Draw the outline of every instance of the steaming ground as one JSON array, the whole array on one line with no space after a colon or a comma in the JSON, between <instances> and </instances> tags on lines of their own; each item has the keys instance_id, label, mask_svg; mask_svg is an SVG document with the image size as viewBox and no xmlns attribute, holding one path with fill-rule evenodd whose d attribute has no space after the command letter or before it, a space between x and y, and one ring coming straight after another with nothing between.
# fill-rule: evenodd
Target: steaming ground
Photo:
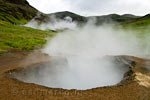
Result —
<instances>
[{"instance_id":1,"label":"steaming ground","mask_svg":"<svg viewBox=\"0 0 150 100\"><path fill-rule=\"evenodd\" d=\"M109 25L105 25L97 27L92 24L89 24L82 28L76 28L76 30L68 30L57 34L53 39L49 41L43 50L43 52L48 54L51 56L75 56L94 57L101 57L109 55L125 55L138 56L142 57L145 49L142 48L142 43L140 43L140 39L133 35L132 30L131 32L127 32L120 29L116 29ZM143 52L142 54L140 53Z\"/></svg>"},{"instance_id":2,"label":"steaming ground","mask_svg":"<svg viewBox=\"0 0 150 100\"><path fill-rule=\"evenodd\" d=\"M73 89L84 90L99 87L116 85L123 79L124 75L129 69L129 68L121 64L117 64L111 59L107 59L111 56L127 55L134 56L144 57L144 52L146 51L143 47L142 42L141 44L140 39L134 36L132 31L127 32L120 29L122 28L117 29L110 25L94 26L92 19L88 24L81 28L77 27L76 23L72 22L72 18L67 17L62 20L58 19L51 15L51 21L44 23L40 23L34 20L34 19L26 25L33 28L43 29L44 30L49 29L53 30L64 29L74 29L72 30L66 30L57 34L54 38L49 41L48 42L42 52L47 54L53 58L50 61L46 63L38 65L34 65L34 66L21 72L16 74L15 77L20 80L29 83L33 83L53 88Z\"/></svg>"},{"instance_id":3,"label":"steaming ground","mask_svg":"<svg viewBox=\"0 0 150 100\"><path fill-rule=\"evenodd\" d=\"M111 61L106 58L92 58L82 57L78 57L70 56L72 57L58 58L53 58L50 62L38 65L35 65L28 69L24 70L21 72L15 75L16 78L22 81L29 83L34 83L45 86L53 88L73 89L84 90L99 87L106 86L110 86L118 84L123 78L124 74L129 70L128 67L126 67L122 65L118 65Z\"/></svg>"},{"instance_id":4,"label":"steaming ground","mask_svg":"<svg viewBox=\"0 0 150 100\"><path fill-rule=\"evenodd\" d=\"M63 19L59 19L54 16L49 16L48 19L49 17L49 21L47 18L47 21L43 23L44 22L37 21L34 19L33 19L28 23L24 26L34 28L36 29L47 30L56 30L71 29L75 29L77 26L76 22L73 22L71 17L68 16ZM40 15L37 15L38 18Z\"/></svg>"},{"instance_id":5,"label":"steaming ground","mask_svg":"<svg viewBox=\"0 0 150 100\"><path fill-rule=\"evenodd\" d=\"M59 33L51 40L50 40L42 51L42 52L47 54L53 58L50 62L43 64L32 67L34 68L29 69L22 73L18 73L15 77L20 80L29 83L33 83L54 88L73 89L83 90L88 89L99 87L116 85L117 84L122 80L125 73L129 70L128 67L122 66L124 65L117 64L109 58L109 56L126 55L137 56L141 56L140 53L143 49L141 49L141 46L138 39L131 35L130 32L125 32L121 30L112 28L108 25L97 27L93 25L87 25L83 28L76 28L76 30L70 30Z\"/></svg>"}]
</instances>

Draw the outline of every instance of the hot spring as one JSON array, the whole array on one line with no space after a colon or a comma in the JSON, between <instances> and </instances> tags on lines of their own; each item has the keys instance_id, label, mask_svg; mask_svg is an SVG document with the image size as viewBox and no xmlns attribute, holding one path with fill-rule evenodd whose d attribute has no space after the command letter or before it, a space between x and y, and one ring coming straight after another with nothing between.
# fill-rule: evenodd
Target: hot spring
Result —
<instances>
[{"instance_id":1,"label":"hot spring","mask_svg":"<svg viewBox=\"0 0 150 100\"><path fill-rule=\"evenodd\" d=\"M118 63L114 58L116 56L123 55L138 56L141 51L139 44L135 36L134 38L130 33L108 26L110 25L97 27L93 25L87 25L87 26L73 30L67 30L59 33L49 41L41 51L45 54L52 58L48 62L37 64L30 66L14 74L14 78L27 83L33 83L52 88L74 89L83 90L99 87L109 86L113 86L119 83L124 80L124 76L129 70L129 66L121 62ZM33 59L39 59L38 57Z\"/></svg>"},{"instance_id":2,"label":"hot spring","mask_svg":"<svg viewBox=\"0 0 150 100\"><path fill-rule=\"evenodd\" d=\"M15 78L26 83L33 83L44 86L52 88L74 89L80 90L84 90L98 87L111 86L116 85L122 81L124 77L124 74L129 71L129 67L120 62L120 64L116 62L111 58L107 57L101 58L97 58L77 57L71 56L73 57L51 57L50 61L48 62L32 65L26 68L16 72L13 76Z\"/></svg>"}]
</instances>

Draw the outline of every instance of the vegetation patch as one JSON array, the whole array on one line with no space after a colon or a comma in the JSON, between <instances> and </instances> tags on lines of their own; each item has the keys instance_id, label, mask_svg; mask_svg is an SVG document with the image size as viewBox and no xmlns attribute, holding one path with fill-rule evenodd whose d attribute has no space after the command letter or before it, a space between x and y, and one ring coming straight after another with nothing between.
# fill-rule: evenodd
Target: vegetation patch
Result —
<instances>
[{"instance_id":1,"label":"vegetation patch","mask_svg":"<svg viewBox=\"0 0 150 100\"><path fill-rule=\"evenodd\" d=\"M46 42L46 38L50 38L56 34L56 32L53 32L49 30L48 31L44 31L30 28L22 26L17 25L13 25L3 21L0 21L0 51L3 52L8 50L9 49L27 50L31 50L41 48Z\"/></svg>"},{"instance_id":2,"label":"vegetation patch","mask_svg":"<svg viewBox=\"0 0 150 100\"><path fill-rule=\"evenodd\" d=\"M36 16L36 15L38 11L34 8L30 6L26 0L0 0L0 20L2 21L6 21L16 25L17 24L24 24L28 22L30 20L35 16Z\"/></svg>"}]
</instances>

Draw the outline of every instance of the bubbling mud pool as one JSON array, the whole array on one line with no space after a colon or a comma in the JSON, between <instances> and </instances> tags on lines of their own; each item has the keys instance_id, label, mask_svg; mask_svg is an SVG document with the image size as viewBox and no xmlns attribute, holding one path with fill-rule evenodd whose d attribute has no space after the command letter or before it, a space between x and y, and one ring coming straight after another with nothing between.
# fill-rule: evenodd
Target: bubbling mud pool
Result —
<instances>
[{"instance_id":1,"label":"bubbling mud pool","mask_svg":"<svg viewBox=\"0 0 150 100\"><path fill-rule=\"evenodd\" d=\"M97 58L99 57L93 58L89 57L52 57L48 62L36 64L29 66L28 67L19 69L11 74L11 78L12 77L20 81L27 83L32 83L48 87L53 88L73 89L82 90L90 89L98 87L111 86L117 85L119 83L124 79L124 75L129 71L129 67L127 65L120 63L119 63L112 59L108 57L102 58Z\"/></svg>"}]
</instances>

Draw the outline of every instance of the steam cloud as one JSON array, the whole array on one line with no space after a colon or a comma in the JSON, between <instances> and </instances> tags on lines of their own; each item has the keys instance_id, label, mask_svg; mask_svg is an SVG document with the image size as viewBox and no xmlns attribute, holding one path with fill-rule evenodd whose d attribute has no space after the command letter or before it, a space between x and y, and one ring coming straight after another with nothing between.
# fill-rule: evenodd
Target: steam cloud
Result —
<instances>
[{"instance_id":1,"label":"steam cloud","mask_svg":"<svg viewBox=\"0 0 150 100\"><path fill-rule=\"evenodd\" d=\"M127 55L144 57L145 54L143 54L145 49L142 49L142 44L140 43L140 39L139 39L133 35L132 30L131 32L127 32L120 29L113 28L113 26L109 25L96 26L90 23L91 24L88 24L82 28L77 28L74 30L67 30L59 33L51 40L50 40L42 51L42 52L47 54L52 57L57 58L50 61L49 63L41 65L39 69L35 69L39 71L32 70L28 71L26 75L22 74L17 75L16 78L25 82L34 83L50 87L57 88L72 89L76 89L83 90L97 87L106 86L110 86L115 85L120 82L123 78L124 74L129 70L128 68L121 65L115 64L112 60L108 59L109 57L107 56ZM45 30L51 26L46 24L47 25L38 26L43 29L44 26ZM31 24L34 26L34 23ZM30 21L30 23L28 25L32 23ZM37 27L36 24L35 27Z\"/></svg>"},{"instance_id":2,"label":"steam cloud","mask_svg":"<svg viewBox=\"0 0 150 100\"><path fill-rule=\"evenodd\" d=\"M32 19L29 23L24 26L34 28L36 29L47 30L56 30L71 29L75 29L77 27L76 23L72 21L72 18L68 16L63 19L60 19L56 18L53 14L52 16L48 16L50 20L47 20L47 22L40 22L34 19ZM38 18L40 15L37 15Z\"/></svg>"}]
</instances>

